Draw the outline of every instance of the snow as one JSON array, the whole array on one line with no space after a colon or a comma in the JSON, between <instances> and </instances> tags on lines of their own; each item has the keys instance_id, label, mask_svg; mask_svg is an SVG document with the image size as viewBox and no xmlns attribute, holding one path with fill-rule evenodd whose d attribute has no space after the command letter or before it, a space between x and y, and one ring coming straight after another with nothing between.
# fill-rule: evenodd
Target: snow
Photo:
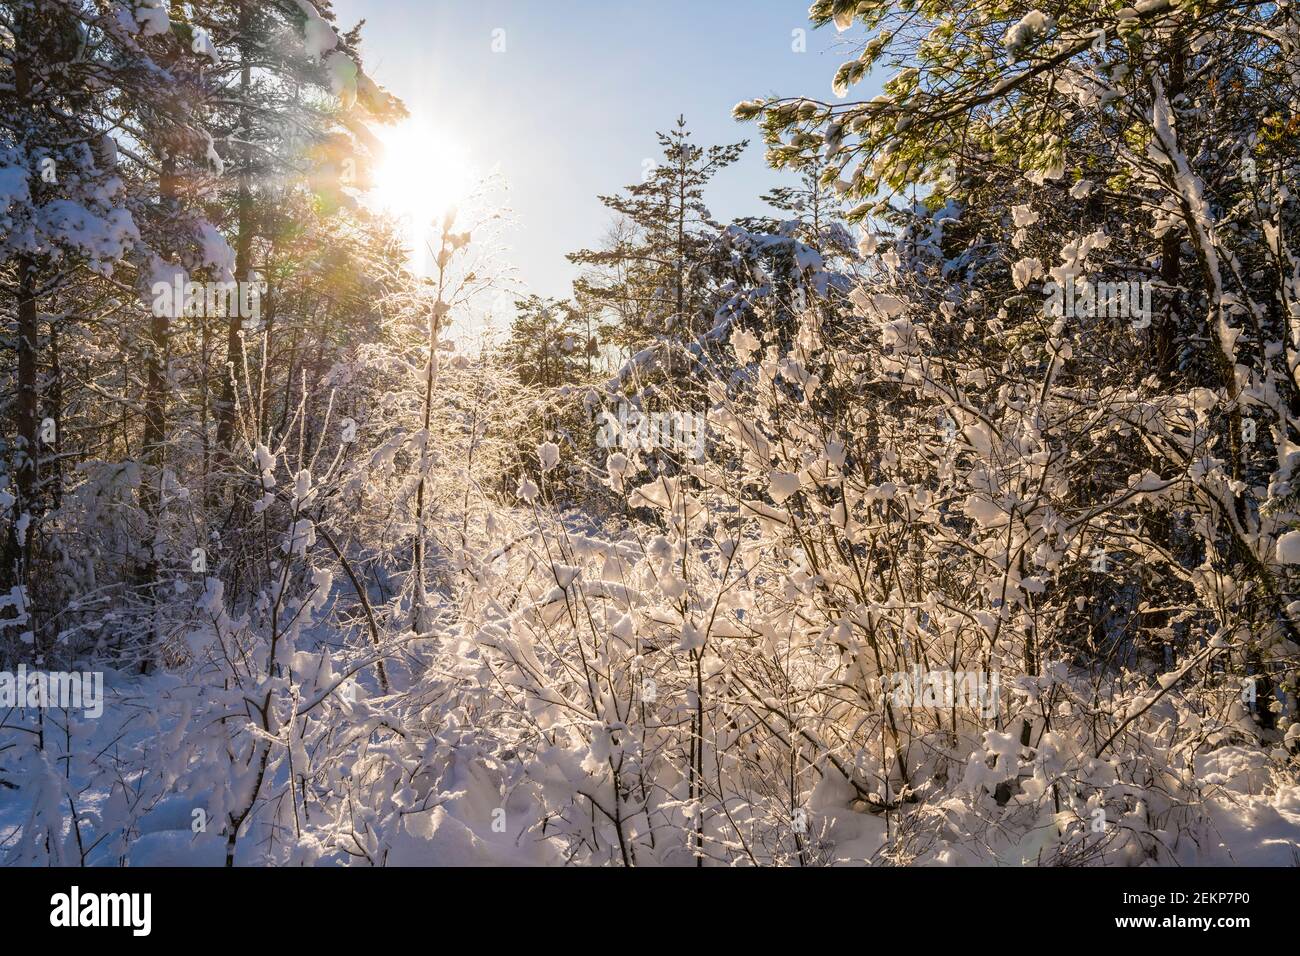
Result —
<instances>
[{"instance_id":1,"label":"snow","mask_svg":"<svg viewBox=\"0 0 1300 956\"><path fill-rule=\"evenodd\" d=\"M102 216L73 200L55 199L36 209L35 220L41 232L47 235L57 235L62 243L90 260L107 263L122 259L140 236L132 215L125 209L115 207Z\"/></svg>"},{"instance_id":2,"label":"snow","mask_svg":"<svg viewBox=\"0 0 1300 956\"><path fill-rule=\"evenodd\" d=\"M1276 558L1280 563L1290 565L1300 564L1300 530L1293 530L1285 533L1278 538L1276 546Z\"/></svg>"},{"instance_id":3,"label":"snow","mask_svg":"<svg viewBox=\"0 0 1300 956\"><path fill-rule=\"evenodd\" d=\"M0 221L12 228L12 220L7 217L9 210L16 204L27 204L30 200L28 181L29 175L26 169L17 165L0 165L0 217Z\"/></svg>"},{"instance_id":4,"label":"snow","mask_svg":"<svg viewBox=\"0 0 1300 956\"><path fill-rule=\"evenodd\" d=\"M191 48L193 52L206 57L214 64L220 63L220 56L215 45L206 30L196 29L193 34Z\"/></svg>"},{"instance_id":5,"label":"snow","mask_svg":"<svg viewBox=\"0 0 1300 956\"><path fill-rule=\"evenodd\" d=\"M356 98L358 74L358 66L346 53L336 50L327 55L324 62L329 78L332 92L341 99L345 108L350 108Z\"/></svg>"},{"instance_id":6,"label":"snow","mask_svg":"<svg viewBox=\"0 0 1300 956\"><path fill-rule=\"evenodd\" d=\"M970 495L963 504L963 511L970 517L975 520L980 527L987 528L1006 523L1007 516L997 504L988 498L980 495Z\"/></svg>"},{"instance_id":7,"label":"snow","mask_svg":"<svg viewBox=\"0 0 1300 956\"><path fill-rule=\"evenodd\" d=\"M136 0L132 14L143 36L165 35L170 29L170 21L167 6L165 0Z\"/></svg>"},{"instance_id":8,"label":"snow","mask_svg":"<svg viewBox=\"0 0 1300 956\"><path fill-rule=\"evenodd\" d=\"M326 53L333 50L338 45L339 37L331 25L323 18L314 4L308 0L296 0L297 6L306 18L304 29L304 51L309 58L318 60Z\"/></svg>"},{"instance_id":9,"label":"snow","mask_svg":"<svg viewBox=\"0 0 1300 956\"><path fill-rule=\"evenodd\" d=\"M801 486L798 476L787 472L773 470L769 475L770 492L774 501L779 504L783 502L797 492Z\"/></svg>"},{"instance_id":10,"label":"snow","mask_svg":"<svg viewBox=\"0 0 1300 956\"><path fill-rule=\"evenodd\" d=\"M1012 271L1013 280L1016 288L1022 290L1029 282L1043 274L1043 267L1041 261L1036 257L1028 257L1019 260L1013 264Z\"/></svg>"},{"instance_id":11,"label":"snow","mask_svg":"<svg viewBox=\"0 0 1300 956\"><path fill-rule=\"evenodd\" d=\"M1054 21L1049 15L1037 10L1032 10L1006 31L1003 40L1004 46L1009 50L1015 50L1024 46L1053 25Z\"/></svg>"},{"instance_id":12,"label":"snow","mask_svg":"<svg viewBox=\"0 0 1300 956\"><path fill-rule=\"evenodd\" d=\"M200 220L196 225L200 247L201 261L215 271L215 276L218 281L233 281L235 277L236 258L235 253L221 232L206 220Z\"/></svg>"}]
</instances>

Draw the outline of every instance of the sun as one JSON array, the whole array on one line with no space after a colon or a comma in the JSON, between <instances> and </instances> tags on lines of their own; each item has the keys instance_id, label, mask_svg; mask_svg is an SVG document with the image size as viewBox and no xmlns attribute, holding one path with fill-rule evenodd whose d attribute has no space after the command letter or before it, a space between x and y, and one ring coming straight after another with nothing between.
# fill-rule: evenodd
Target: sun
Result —
<instances>
[{"instance_id":1,"label":"sun","mask_svg":"<svg viewBox=\"0 0 1300 956\"><path fill-rule=\"evenodd\" d=\"M468 152L455 138L428 124L413 119L395 126L376 129L375 133L382 146L382 154L373 173L372 187L368 194L370 203L408 221L413 249L418 251L447 212L467 197L474 182L474 175Z\"/></svg>"}]
</instances>

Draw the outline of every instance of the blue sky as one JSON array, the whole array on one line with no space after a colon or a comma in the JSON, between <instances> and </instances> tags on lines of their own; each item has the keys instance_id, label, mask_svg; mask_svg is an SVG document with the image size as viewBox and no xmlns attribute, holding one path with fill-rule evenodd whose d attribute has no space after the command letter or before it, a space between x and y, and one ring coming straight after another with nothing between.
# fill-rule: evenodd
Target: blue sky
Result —
<instances>
[{"instance_id":1,"label":"blue sky","mask_svg":"<svg viewBox=\"0 0 1300 956\"><path fill-rule=\"evenodd\" d=\"M718 220L767 210L757 196L792 176L767 169L755 126L734 122L729 113L735 102L772 93L831 99L830 80L847 51L832 27L813 31L806 17L808 0L335 0L341 28L366 18L362 51L369 74L404 100L413 115L459 141L475 168L498 167L510 186L509 202L518 225L510 235L510 258L530 292L566 297L574 274L563 253L598 243L611 217L595 197L641 179L644 160L659 156L654 134L684 113L699 145L751 140L741 161L721 174L706 199ZM806 53L793 51L795 29L806 30ZM505 53L492 52L495 30L504 30ZM876 91L859 87L854 99Z\"/></svg>"}]
</instances>

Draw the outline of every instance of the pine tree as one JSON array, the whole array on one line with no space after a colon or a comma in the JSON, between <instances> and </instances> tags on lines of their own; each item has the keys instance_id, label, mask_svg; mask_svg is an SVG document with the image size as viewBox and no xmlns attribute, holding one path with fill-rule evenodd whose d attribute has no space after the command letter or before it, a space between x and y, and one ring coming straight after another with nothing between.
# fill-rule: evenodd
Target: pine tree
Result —
<instances>
[{"instance_id":1,"label":"pine tree","mask_svg":"<svg viewBox=\"0 0 1300 956\"><path fill-rule=\"evenodd\" d=\"M519 380L526 385L551 388L582 381L598 342L594 340L586 315L571 302L541 297L534 294L515 302L516 313L505 348L508 359L515 368Z\"/></svg>"},{"instance_id":2,"label":"pine tree","mask_svg":"<svg viewBox=\"0 0 1300 956\"><path fill-rule=\"evenodd\" d=\"M855 259L856 242L847 226L846 214L848 210L843 198L841 184L828 185L822 182L821 170L814 165L801 171L798 185L775 187L760 197L764 202L787 215L784 220L767 217L755 217L740 220L746 227L756 231L777 233L782 221L796 221L798 225L792 235L819 253L827 263Z\"/></svg>"},{"instance_id":3,"label":"pine tree","mask_svg":"<svg viewBox=\"0 0 1300 956\"><path fill-rule=\"evenodd\" d=\"M720 230L704 202L704 190L713 177L738 159L747 143L705 147L693 144L683 116L670 132L657 134L664 160L651 169L643 182L625 187L625 195L598 197L605 206L624 218L630 226L613 235L607 249L583 250L568 255L569 261L592 269L575 284L575 291L584 301L610 308L624 324L614 332L616 344L629 350L666 335L688 338L708 328L712 310L707 267Z\"/></svg>"},{"instance_id":4,"label":"pine tree","mask_svg":"<svg viewBox=\"0 0 1300 956\"><path fill-rule=\"evenodd\" d=\"M6 271L12 276L16 315L17 389L16 441L12 463L16 491L0 581L29 582L43 514L51 503L47 478L61 471L42 466L42 450L67 449L62 437L65 423L42 413L42 407L61 412L60 357L56 349L59 321L50 321L48 347L51 388L48 393L39 371L48 349L38 320L44 303L76 286L79 293L64 301L89 300L89 290L123 264L148 277L160 249L184 228L173 202L141 203L134 172L119 166L119 147L109 132L117 128L166 159L151 183L176 201L177 185L191 160L193 139L183 75L153 57L163 29L157 22L140 23L118 11L36 1L9 5L11 38L2 61L6 82L0 95L0 148L3 152L6 227L0 249ZM147 424L160 423L160 365L152 365L145 397ZM150 334L152 355L159 353L156 323ZM154 485L144 481L140 491L146 503ZM146 428L145 446L158 445Z\"/></svg>"},{"instance_id":5,"label":"pine tree","mask_svg":"<svg viewBox=\"0 0 1300 956\"><path fill-rule=\"evenodd\" d=\"M269 230L268 216L274 202L295 182L308 182L323 207L331 210L352 202L351 192L366 185L371 139L365 124L391 122L406 116L405 107L367 76L361 64L358 31L338 32L329 2L219 0L206 5L197 24L227 56L213 69L231 94L223 99L214 122L230 188L226 198L233 222L236 279L247 282L259 274ZM244 330L240 316L230 316L226 325L226 357L215 406L217 449L229 453L236 436L236 395L245 364ZM270 307L277 290L269 287L265 307Z\"/></svg>"}]
</instances>

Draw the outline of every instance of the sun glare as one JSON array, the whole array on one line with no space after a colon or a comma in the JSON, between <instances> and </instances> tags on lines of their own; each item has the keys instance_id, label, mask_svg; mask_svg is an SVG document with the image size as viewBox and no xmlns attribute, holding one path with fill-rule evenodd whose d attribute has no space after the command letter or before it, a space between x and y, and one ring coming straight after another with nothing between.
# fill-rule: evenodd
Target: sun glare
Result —
<instances>
[{"instance_id":1,"label":"sun glare","mask_svg":"<svg viewBox=\"0 0 1300 956\"><path fill-rule=\"evenodd\" d=\"M375 170L370 200L376 206L408 220L413 250L418 256L437 221L466 197L473 183L473 173L466 150L453 138L430 126L411 120L396 126L374 131L383 146L383 154Z\"/></svg>"}]
</instances>

